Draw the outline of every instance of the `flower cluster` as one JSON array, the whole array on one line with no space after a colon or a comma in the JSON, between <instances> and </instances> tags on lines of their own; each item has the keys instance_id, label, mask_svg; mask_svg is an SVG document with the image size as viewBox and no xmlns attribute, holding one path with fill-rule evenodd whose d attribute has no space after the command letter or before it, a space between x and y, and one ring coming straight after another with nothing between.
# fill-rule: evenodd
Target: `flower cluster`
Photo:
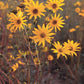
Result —
<instances>
[{"instance_id":1,"label":"flower cluster","mask_svg":"<svg viewBox=\"0 0 84 84\"><path fill-rule=\"evenodd\" d=\"M9 62L15 61L15 63L11 65L12 70L15 71L19 68L19 65L23 65L27 63L28 66L30 62L30 57L32 58L34 66L35 65L36 67L36 65L40 66L43 62L44 58L43 56L41 57L39 56L39 52L38 48L42 49L42 53L47 53L47 57L46 55L45 60L47 60L48 61L44 63L47 63L54 60L54 57L56 57L57 57L58 60L61 56L64 56L67 60L68 58L68 56L77 56L77 51L80 51L81 48L79 47L80 45L80 43L75 42L72 40L68 40L68 41L61 44L59 41L55 42L56 39L55 38L58 31L60 32L64 27L65 23L65 19L63 19L63 17L59 11L63 12L61 11L63 11L62 5L63 6L65 5L64 0L46 0L46 2L44 3L37 0L25 0L21 2L16 8L12 9L12 11L8 13L7 14L8 19L7 30L12 34L9 34L8 39L12 39L8 41L10 42L14 39L12 38L16 38L14 34L21 32L20 33L22 34L25 41L25 42L22 43L25 44L28 50L24 49L22 50L24 51L18 50L18 54L15 56L14 57L11 53L9 56ZM84 10L80 10L80 8L78 7L76 7L75 11L81 15L81 12L84 13ZM78 25L76 25L75 28L73 28L69 29L69 32L73 32L77 29L81 27ZM81 4L82 3L78 2L73 5L75 6L81 6ZM6 47L10 50L14 48L11 46ZM47 52L51 51L52 53L56 53L55 56L51 55L53 54ZM23 57L26 62L25 63L21 61ZM32 50L31 51L32 45L34 45L33 47L35 50L36 51ZM66 19L68 19L71 17L69 16L65 16ZM4 6L3 3L0 3L3 7ZM50 46L53 46L53 48L50 48ZM53 41L53 45L52 43Z\"/></svg>"},{"instance_id":2,"label":"flower cluster","mask_svg":"<svg viewBox=\"0 0 84 84\"><path fill-rule=\"evenodd\" d=\"M62 46L58 40L57 44L55 41L53 45L55 48L50 49L53 50L53 53L57 53L57 60L60 56L64 56L67 60L67 55L74 56L74 55L77 56L77 55L76 51L80 51L81 48L79 47L80 43L75 42L72 40L70 41L69 39L68 42L64 42Z\"/></svg>"}]
</instances>

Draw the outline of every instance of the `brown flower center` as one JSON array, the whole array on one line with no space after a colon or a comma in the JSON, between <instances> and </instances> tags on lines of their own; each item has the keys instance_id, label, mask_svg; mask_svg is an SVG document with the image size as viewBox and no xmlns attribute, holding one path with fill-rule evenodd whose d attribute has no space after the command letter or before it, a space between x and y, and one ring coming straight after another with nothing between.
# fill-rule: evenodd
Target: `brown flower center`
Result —
<instances>
[{"instance_id":1,"label":"brown flower center","mask_svg":"<svg viewBox=\"0 0 84 84\"><path fill-rule=\"evenodd\" d=\"M40 34L41 38L43 38L47 35L44 33L42 33Z\"/></svg>"},{"instance_id":2,"label":"brown flower center","mask_svg":"<svg viewBox=\"0 0 84 84\"><path fill-rule=\"evenodd\" d=\"M57 21L55 20L54 19L52 23L54 24L57 24Z\"/></svg>"},{"instance_id":3,"label":"brown flower center","mask_svg":"<svg viewBox=\"0 0 84 84\"><path fill-rule=\"evenodd\" d=\"M73 47L69 47L71 48L68 50L72 51L73 49Z\"/></svg>"},{"instance_id":4,"label":"brown flower center","mask_svg":"<svg viewBox=\"0 0 84 84\"><path fill-rule=\"evenodd\" d=\"M58 6L55 4L53 4L52 7L54 9Z\"/></svg>"},{"instance_id":5,"label":"brown flower center","mask_svg":"<svg viewBox=\"0 0 84 84\"><path fill-rule=\"evenodd\" d=\"M62 49L58 49L59 52L62 52Z\"/></svg>"},{"instance_id":6,"label":"brown flower center","mask_svg":"<svg viewBox=\"0 0 84 84\"><path fill-rule=\"evenodd\" d=\"M17 20L17 24L20 24L21 22L21 20Z\"/></svg>"},{"instance_id":7,"label":"brown flower center","mask_svg":"<svg viewBox=\"0 0 84 84\"><path fill-rule=\"evenodd\" d=\"M37 14L38 12L37 8L36 10L35 8L33 11L34 14Z\"/></svg>"}]
</instances>

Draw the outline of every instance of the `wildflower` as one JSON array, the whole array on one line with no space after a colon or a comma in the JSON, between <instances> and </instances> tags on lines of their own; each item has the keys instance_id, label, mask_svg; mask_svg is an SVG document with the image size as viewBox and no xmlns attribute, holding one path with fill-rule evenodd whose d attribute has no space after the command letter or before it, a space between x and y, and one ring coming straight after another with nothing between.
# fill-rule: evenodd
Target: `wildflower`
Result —
<instances>
[{"instance_id":1,"label":"wildflower","mask_svg":"<svg viewBox=\"0 0 84 84\"><path fill-rule=\"evenodd\" d=\"M79 13L80 16L84 17L84 13Z\"/></svg>"},{"instance_id":2,"label":"wildflower","mask_svg":"<svg viewBox=\"0 0 84 84\"><path fill-rule=\"evenodd\" d=\"M20 7L16 7L17 12L18 11L21 11L21 8Z\"/></svg>"},{"instance_id":3,"label":"wildflower","mask_svg":"<svg viewBox=\"0 0 84 84\"><path fill-rule=\"evenodd\" d=\"M38 46L39 45L43 44L43 48L45 46L45 42L46 40L49 44L52 38L51 36L55 34L50 32L54 29L53 28L49 28L49 25L48 25L45 27L44 23L41 29L41 26L38 25L38 29L34 28L35 31L32 32L36 35L32 37L31 37L34 41L35 43L39 42Z\"/></svg>"},{"instance_id":4,"label":"wildflower","mask_svg":"<svg viewBox=\"0 0 84 84\"><path fill-rule=\"evenodd\" d=\"M66 19L69 19L69 16L65 16Z\"/></svg>"},{"instance_id":5,"label":"wildflower","mask_svg":"<svg viewBox=\"0 0 84 84\"><path fill-rule=\"evenodd\" d=\"M15 64L12 66L11 67L13 70L14 73L18 68L19 66L17 62L16 64Z\"/></svg>"},{"instance_id":6,"label":"wildflower","mask_svg":"<svg viewBox=\"0 0 84 84\"><path fill-rule=\"evenodd\" d=\"M78 6L76 9L75 7L75 12L79 13L80 12L80 8Z\"/></svg>"},{"instance_id":7,"label":"wildflower","mask_svg":"<svg viewBox=\"0 0 84 84\"><path fill-rule=\"evenodd\" d=\"M13 46L7 46L8 49L13 49Z\"/></svg>"},{"instance_id":8,"label":"wildflower","mask_svg":"<svg viewBox=\"0 0 84 84\"><path fill-rule=\"evenodd\" d=\"M13 8L15 6L11 5L10 8Z\"/></svg>"},{"instance_id":9,"label":"wildflower","mask_svg":"<svg viewBox=\"0 0 84 84\"><path fill-rule=\"evenodd\" d=\"M78 0L74 5L75 6L81 6L81 4Z\"/></svg>"},{"instance_id":10,"label":"wildflower","mask_svg":"<svg viewBox=\"0 0 84 84\"><path fill-rule=\"evenodd\" d=\"M0 9L4 9L4 4L1 0L0 3Z\"/></svg>"},{"instance_id":11,"label":"wildflower","mask_svg":"<svg viewBox=\"0 0 84 84\"><path fill-rule=\"evenodd\" d=\"M84 10L82 8L81 12L84 13Z\"/></svg>"},{"instance_id":12,"label":"wildflower","mask_svg":"<svg viewBox=\"0 0 84 84\"><path fill-rule=\"evenodd\" d=\"M57 53L57 58L58 60L60 56L64 56L67 60L66 52L67 54L67 48L65 48L61 45L59 41L57 41L57 44L55 41L53 45L55 48L50 49L53 50L53 53Z\"/></svg>"},{"instance_id":13,"label":"wildflower","mask_svg":"<svg viewBox=\"0 0 84 84\"><path fill-rule=\"evenodd\" d=\"M64 0L60 1L62 0L58 1L60 0L47 0L47 2L46 6L48 9L54 11L52 12L57 12L58 10L62 10L62 11L64 10L60 7L64 5L63 1L64 3Z\"/></svg>"},{"instance_id":14,"label":"wildflower","mask_svg":"<svg viewBox=\"0 0 84 84\"><path fill-rule=\"evenodd\" d=\"M52 55L48 55L48 60L51 61L54 59Z\"/></svg>"},{"instance_id":15,"label":"wildflower","mask_svg":"<svg viewBox=\"0 0 84 84\"><path fill-rule=\"evenodd\" d=\"M2 17L0 17L0 20L2 20Z\"/></svg>"},{"instance_id":16,"label":"wildflower","mask_svg":"<svg viewBox=\"0 0 84 84\"><path fill-rule=\"evenodd\" d=\"M37 18L37 16L41 18L41 15L46 16L42 13L45 12L45 8L43 4L44 3L40 3L40 5L38 0L36 2L36 4L33 0L32 3L29 3L29 6L25 7L27 8L26 12L28 12L27 15L30 15L29 19L32 19L33 16L36 20Z\"/></svg>"},{"instance_id":17,"label":"wildflower","mask_svg":"<svg viewBox=\"0 0 84 84\"><path fill-rule=\"evenodd\" d=\"M54 26L55 30L56 33L57 29L60 31L61 29L59 28L63 28L63 24L66 24L62 21L65 21L61 18L64 18L59 16L61 15L59 13L57 17L56 13L53 18L53 15L52 18L49 23L51 25L49 26L53 28Z\"/></svg>"},{"instance_id":18,"label":"wildflower","mask_svg":"<svg viewBox=\"0 0 84 84\"><path fill-rule=\"evenodd\" d=\"M36 56L34 59L34 64L36 65L40 65L40 61Z\"/></svg>"},{"instance_id":19,"label":"wildflower","mask_svg":"<svg viewBox=\"0 0 84 84\"><path fill-rule=\"evenodd\" d=\"M18 53L19 51L19 54L17 54L16 60L22 58L23 56L26 57L24 56L29 55L29 51L22 52L24 51L21 52L19 49Z\"/></svg>"},{"instance_id":20,"label":"wildflower","mask_svg":"<svg viewBox=\"0 0 84 84\"><path fill-rule=\"evenodd\" d=\"M0 2L0 9L2 10L3 9L7 9L8 8L8 4L6 3L5 5L1 0Z\"/></svg>"},{"instance_id":21,"label":"wildflower","mask_svg":"<svg viewBox=\"0 0 84 84\"><path fill-rule=\"evenodd\" d=\"M72 40L70 41L69 39L68 42L64 42L63 46L64 44L64 48L67 48L67 51L69 55L73 56L73 55L77 56L76 51L80 51L81 48L79 47L80 43L75 42Z\"/></svg>"},{"instance_id":22,"label":"wildflower","mask_svg":"<svg viewBox=\"0 0 84 84\"><path fill-rule=\"evenodd\" d=\"M23 84L27 84L25 81Z\"/></svg>"},{"instance_id":23,"label":"wildflower","mask_svg":"<svg viewBox=\"0 0 84 84\"><path fill-rule=\"evenodd\" d=\"M77 30L73 28L72 28L68 30L70 31L68 32L73 32Z\"/></svg>"},{"instance_id":24,"label":"wildflower","mask_svg":"<svg viewBox=\"0 0 84 84\"><path fill-rule=\"evenodd\" d=\"M10 58L14 60L14 57L11 53Z\"/></svg>"},{"instance_id":25,"label":"wildflower","mask_svg":"<svg viewBox=\"0 0 84 84\"><path fill-rule=\"evenodd\" d=\"M0 31L2 29L0 26Z\"/></svg>"},{"instance_id":26,"label":"wildflower","mask_svg":"<svg viewBox=\"0 0 84 84\"><path fill-rule=\"evenodd\" d=\"M24 65L26 63L24 63L19 60L18 63L19 64Z\"/></svg>"},{"instance_id":27,"label":"wildflower","mask_svg":"<svg viewBox=\"0 0 84 84\"><path fill-rule=\"evenodd\" d=\"M80 28L80 25L76 25L75 28L78 28L76 29Z\"/></svg>"},{"instance_id":28,"label":"wildflower","mask_svg":"<svg viewBox=\"0 0 84 84\"><path fill-rule=\"evenodd\" d=\"M8 38L13 38L13 35L11 34L9 34Z\"/></svg>"},{"instance_id":29,"label":"wildflower","mask_svg":"<svg viewBox=\"0 0 84 84\"><path fill-rule=\"evenodd\" d=\"M16 15L13 13L12 13L8 15L9 19L10 22L12 22L7 25L7 29L8 29L12 32L17 30L18 28L19 30L24 29L23 25L27 25L24 23L28 20L24 20L25 16L23 18L23 14L20 10Z\"/></svg>"},{"instance_id":30,"label":"wildflower","mask_svg":"<svg viewBox=\"0 0 84 84\"><path fill-rule=\"evenodd\" d=\"M10 61L15 59L13 55L11 53L9 54L10 58L7 60Z\"/></svg>"}]
</instances>

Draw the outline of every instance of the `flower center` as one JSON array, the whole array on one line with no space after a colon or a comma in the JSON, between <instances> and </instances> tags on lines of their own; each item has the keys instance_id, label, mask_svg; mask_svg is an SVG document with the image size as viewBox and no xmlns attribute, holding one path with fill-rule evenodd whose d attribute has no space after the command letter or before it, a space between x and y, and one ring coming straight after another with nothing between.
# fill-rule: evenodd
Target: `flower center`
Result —
<instances>
[{"instance_id":1,"label":"flower center","mask_svg":"<svg viewBox=\"0 0 84 84\"><path fill-rule=\"evenodd\" d=\"M37 8L36 10L35 8L33 11L34 14L37 14L38 12Z\"/></svg>"},{"instance_id":2,"label":"flower center","mask_svg":"<svg viewBox=\"0 0 84 84\"><path fill-rule=\"evenodd\" d=\"M73 47L69 47L71 48L68 50L72 51L73 49Z\"/></svg>"},{"instance_id":3,"label":"flower center","mask_svg":"<svg viewBox=\"0 0 84 84\"><path fill-rule=\"evenodd\" d=\"M41 38L43 38L47 35L44 33L42 33L40 34Z\"/></svg>"},{"instance_id":4,"label":"flower center","mask_svg":"<svg viewBox=\"0 0 84 84\"><path fill-rule=\"evenodd\" d=\"M17 24L20 24L21 22L21 20L17 20Z\"/></svg>"},{"instance_id":5,"label":"flower center","mask_svg":"<svg viewBox=\"0 0 84 84\"><path fill-rule=\"evenodd\" d=\"M58 49L59 52L62 52L62 49Z\"/></svg>"},{"instance_id":6,"label":"flower center","mask_svg":"<svg viewBox=\"0 0 84 84\"><path fill-rule=\"evenodd\" d=\"M57 24L57 21L55 20L53 20L53 24Z\"/></svg>"},{"instance_id":7,"label":"flower center","mask_svg":"<svg viewBox=\"0 0 84 84\"><path fill-rule=\"evenodd\" d=\"M58 6L55 4L53 4L52 7L54 9Z\"/></svg>"}]
</instances>

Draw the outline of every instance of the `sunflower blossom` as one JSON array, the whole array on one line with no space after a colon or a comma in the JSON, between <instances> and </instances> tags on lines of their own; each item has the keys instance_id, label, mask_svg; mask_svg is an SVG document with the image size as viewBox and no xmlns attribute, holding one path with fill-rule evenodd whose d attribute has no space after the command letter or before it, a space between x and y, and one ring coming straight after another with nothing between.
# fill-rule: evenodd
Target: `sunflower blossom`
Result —
<instances>
[{"instance_id":1,"label":"sunflower blossom","mask_svg":"<svg viewBox=\"0 0 84 84\"><path fill-rule=\"evenodd\" d=\"M61 27L62 29L64 26L62 25L66 23L62 22L65 20L61 19L64 17L60 17L60 15L59 13L57 17L56 13L53 18L53 15L49 23L50 25L50 27L54 27L55 28L55 32L56 32L58 28L59 32Z\"/></svg>"},{"instance_id":2,"label":"sunflower blossom","mask_svg":"<svg viewBox=\"0 0 84 84\"><path fill-rule=\"evenodd\" d=\"M49 28L48 24L45 28L45 26L44 23L41 29L41 26L38 25L38 29L36 28L33 29L36 31L33 31L33 34L35 34L35 36L31 37L34 41L35 43L39 42L39 44L37 45L43 44L43 48L45 45L45 41L49 42L47 43L52 43L50 42L53 37L50 37L55 34L50 32L54 29L53 28Z\"/></svg>"},{"instance_id":3,"label":"sunflower blossom","mask_svg":"<svg viewBox=\"0 0 84 84\"><path fill-rule=\"evenodd\" d=\"M55 41L53 45L55 48L50 49L53 50L53 53L57 53L57 58L58 60L60 56L64 56L67 60L67 58L66 54L67 48L65 48L61 45L59 41L57 41L57 44Z\"/></svg>"},{"instance_id":4,"label":"sunflower blossom","mask_svg":"<svg viewBox=\"0 0 84 84\"><path fill-rule=\"evenodd\" d=\"M60 7L66 4L62 3L65 1L63 0L48 0L46 6L48 9L54 11L52 12L57 12L58 10L62 10L62 11L64 10Z\"/></svg>"},{"instance_id":5,"label":"sunflower blossom","mask_svg":"<svg viewBox=\"0 0 84 84\"><path fill-rule=\"evenodd\" d=\"M80 51L81 48L79 47L80 43L75 42L72 40L70 41L69 39L68 42L64 42L64 47L67 48L67 51L69 55L73 56L73 55L77 56L77 55L76 51Z\"/></svg>"},{"instance_id":6,"label":"sunflower blossom","mask_svg":"<svg viewBox=\"0 0 84 84\"><path fill-rule=\"evenodd\" d=\"M4 2L0 1L0 10L3 10L8 8L8 4L4 4Z\"/></svg>"},{"instance_id":7,"label":"sunflower blossom","mask_svg":"<svg viewBox=\"0 0 84 84\"><path fill-rule=\"evenodd\" d=\"M44 7L43 3L39 3L39 1L37 0L36 3L33 1L30 3L29 4L26 8L27 8L26 13L27 11L27 15L30 15L29 19L32 19L34 17L36 20L37 18L37 16L41 18L41 15L46 16L42 13L47 11L45 11L45 5Z\"/></svg>"},{"instance_id":8,"label":"sunflower blossom","mask_svg":"<svg viewBox=\"0 0 84 84\"><path fill-rule=\"evenodd\" d=\"M7 30L8 28L11 32L15 32L18 28L19 30L24 29L23 25L26 25L27 26L25 22L28 20L24 20L25 16L23 16L23 14L20 10L16 15L13 13L12 13L8 15L9 19L8 21L10 22L7 26Z\"/></svg>"}]
</instances>

